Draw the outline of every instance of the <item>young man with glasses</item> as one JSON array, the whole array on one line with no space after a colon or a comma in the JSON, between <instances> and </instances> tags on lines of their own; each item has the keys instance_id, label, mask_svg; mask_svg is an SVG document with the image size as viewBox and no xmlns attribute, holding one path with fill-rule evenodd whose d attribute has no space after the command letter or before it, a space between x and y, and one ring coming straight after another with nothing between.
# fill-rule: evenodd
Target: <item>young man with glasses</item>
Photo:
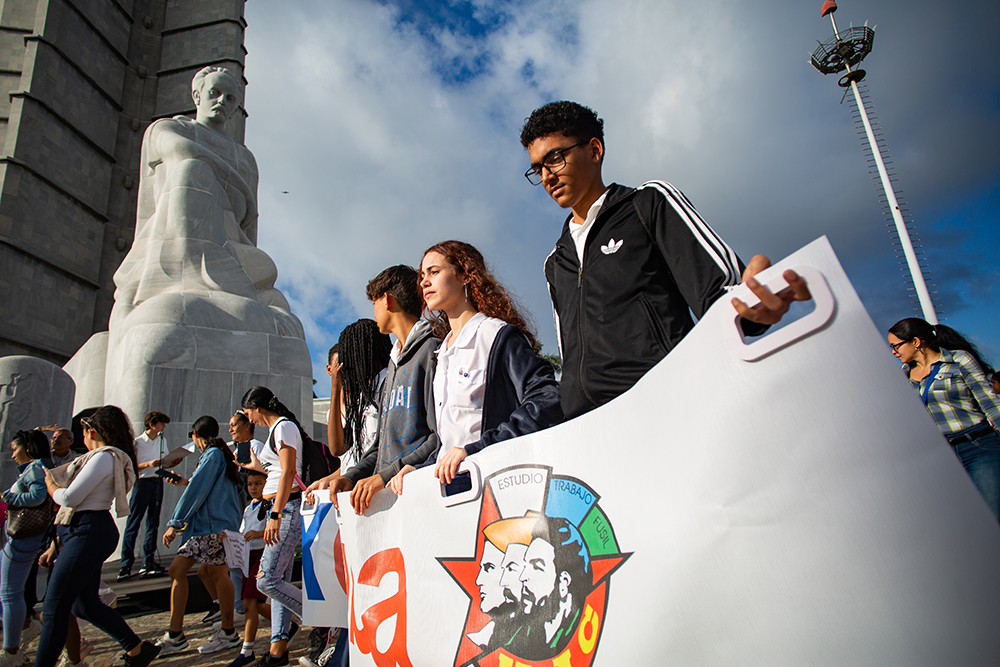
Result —
<instances>
[{"instance_id":1,"label":"young man with glasses","mask_svg":"<svg viewBox=\"0 0 1000 667\"><path fill-rule=\"evenodd\" d=\"M548 103L533 112L522 128L521 143L527 150L532 165L524 175L534 185L542 184L559 206L570 209L562 234L545 263L545 272L552 301L563 366L560 388L564 415L569 419L601 406L627 390L678 344L694 325L690 312L699 317L742 278L763 303L752 310L736 298L732 304L743 317L744 332L753 335L781 319L792 301L810 299L805 280L788 270L783 275L792 289L777 296L751 278L771 264L767 257L757 254L747 266L701 218L686 197L669 183L653 180L637 188L613 184L605 187L601 170L604 154L603 122L591 109L570 101Z\"/></svg>"}]
</instances>

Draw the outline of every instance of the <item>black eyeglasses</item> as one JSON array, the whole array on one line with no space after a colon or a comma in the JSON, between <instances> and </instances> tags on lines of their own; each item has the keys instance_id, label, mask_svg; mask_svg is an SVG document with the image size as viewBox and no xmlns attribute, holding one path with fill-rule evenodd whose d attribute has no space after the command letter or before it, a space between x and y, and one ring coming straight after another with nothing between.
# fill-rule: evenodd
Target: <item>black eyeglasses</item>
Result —
<instances>
[{"instance_id":1,"label":"black eyeglasses","mask_svg":"<svg viewBox=\"0 0 1000 667\"><path fill-rule=\"evenodd\" d=\"M534 186L540 185L542 179L542 168L547 169L550 173L554 174L561 170L566 164L564 153L572 149L589 143L589 139L565 148L550 151L543 159L541 163L533 165L526 171L524 175L529 182Z\"/></svg>"},{"instance_id":2,"label":"black eyeglasses","mask_svg":"<svg viewBox=\"0 0 1000 667\"><path fill-rule=\"evenodd\" d=\"M901 341L901 342L894 344L890 344L890 346L894 352L898 351L898 349L902 346L906 344L911 341Z\"/></svg>"}]
</instances>

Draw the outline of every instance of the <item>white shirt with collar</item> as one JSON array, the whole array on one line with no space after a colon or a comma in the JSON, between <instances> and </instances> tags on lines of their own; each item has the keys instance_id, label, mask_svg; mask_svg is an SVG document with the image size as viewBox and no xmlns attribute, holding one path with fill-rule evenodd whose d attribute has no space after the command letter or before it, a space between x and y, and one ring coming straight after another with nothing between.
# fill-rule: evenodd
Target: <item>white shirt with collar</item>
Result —
<instances>
[{"instance_id":1,"label":"white shirt with collar","mask_svg":"<svg viewBox=\"0 0 1000 667\"><path fill-rule=\"evenodd\" d=\"M571 219L569 227L570 234L575 243L578 256L581 266L583 262L585 243L591 229L604 203L608 190L606 189L602 195L592 204L588 211L585 221L581 224L576 224Z\"/></svg>"},{"instance_id":2,"label":"white shirt with collar","mask_svg":"<svg viewBox=\"0 0 1000 667\"><path fill-rule=\"evenodd\" d=\"M507 323L499 319L487 317L481 313L477 313L462 328L453 344L448 348L447 341L438 348L436 368L433 383L437 431L441 444L437 454L439 458L452 447L458 447L473 443L480 440L486 376L491 348L499 332Z\"/></svg>"},{"instance_id":3,"label":"white shirt with collar","mask_svg":"<svg viewBox=\"0 0 1000 667\"><path fill-rule=\"evenodd\" d=\"M137 462L141 464L158 459L162 459L169 450L161 433L154 439L150 439L145 431L135 439L136 456ZM146 467L138 470L138 478L143 479L156 478L156 467Z\"/></svg>"}]
</instances>

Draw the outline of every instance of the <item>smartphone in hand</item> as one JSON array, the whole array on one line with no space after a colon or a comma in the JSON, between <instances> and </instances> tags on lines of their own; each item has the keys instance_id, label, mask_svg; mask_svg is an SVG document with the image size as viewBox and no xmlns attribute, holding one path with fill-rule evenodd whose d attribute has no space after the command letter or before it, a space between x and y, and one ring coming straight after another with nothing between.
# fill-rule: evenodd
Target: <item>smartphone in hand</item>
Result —
<instances>
[{"instance_id":1,"label":"smartphone in hand","mask_svg":"<svg viewBox=\"0 0 1000 667\"><path fill-rule=\"evenodd\" d=\"M173 483L177 483L182 481L182 477L176 473L162 468L158 468L155 472L155 474Z\"/></svg>"}]
</instances>

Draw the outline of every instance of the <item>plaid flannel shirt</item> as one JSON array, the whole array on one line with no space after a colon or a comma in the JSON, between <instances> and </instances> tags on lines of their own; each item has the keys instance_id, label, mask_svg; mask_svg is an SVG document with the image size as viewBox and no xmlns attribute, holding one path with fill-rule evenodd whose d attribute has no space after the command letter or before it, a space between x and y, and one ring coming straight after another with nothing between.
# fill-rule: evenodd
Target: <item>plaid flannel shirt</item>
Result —
<instances>
[{"instance_id":1,"label":"plaid flannel shirt","mask_svg":"<svg viewBox=\"0 0 1000 667\"><path fill-rule=\"evenodd\" d=\"M942 349L940 360L933 365L931 373L918 382L910 381L922 397L928 381L933 377L927 397L926 407L943 433L949 436L987 420L994 429L1000 431L1000 398L992 392L992 387L984 372L971 355L964 351L953 351ZM932 372L935 366L939 367L936 375Z\"/></svg>"}]
</instances>

